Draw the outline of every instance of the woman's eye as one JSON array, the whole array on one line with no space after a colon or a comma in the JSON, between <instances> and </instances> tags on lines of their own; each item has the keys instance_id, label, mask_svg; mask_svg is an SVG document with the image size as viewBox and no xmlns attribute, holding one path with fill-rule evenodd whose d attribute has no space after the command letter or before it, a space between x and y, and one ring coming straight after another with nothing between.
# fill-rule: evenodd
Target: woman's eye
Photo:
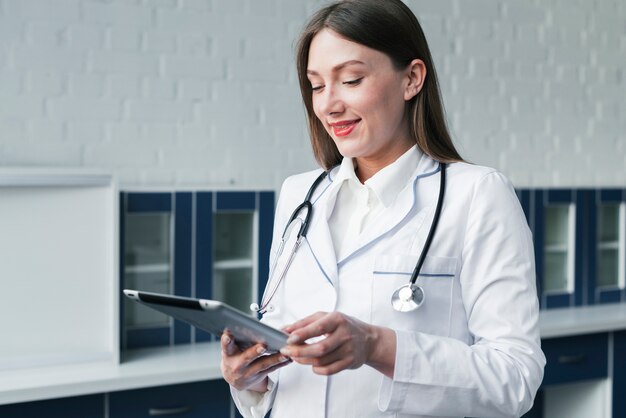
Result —
<instances>
[{"instance_id":1,"label":"woman's eye","mask_svg":"<svg viewBox=\"0 0 626 418\"><path fill-rule=\"evenodd\" d=\"M321 85L319 86L312 86L311 89L313 92L319 91L325 86Z\"/></svg>"},{"instance_id":2,"label":"woman's eye","mask_svg":"<svg viewBox=\"0 0 626 418\"><path fill-rule=\"evenodd\" d=\"M360 78L353 80L346 81L342 84L351 85L357 85L362 81L363 77L360 77Z\"/></svg>"}]
</instances>

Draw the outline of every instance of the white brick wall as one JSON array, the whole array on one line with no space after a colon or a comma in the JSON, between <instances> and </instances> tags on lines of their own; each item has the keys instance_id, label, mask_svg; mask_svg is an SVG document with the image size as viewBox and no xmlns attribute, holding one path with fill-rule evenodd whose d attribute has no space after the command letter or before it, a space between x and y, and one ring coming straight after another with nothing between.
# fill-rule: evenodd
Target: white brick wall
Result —
<instances>
[{"instance_id":1,"label":"white brick wall","mask_svg":"<svg viewBox=\"0 0 626 418\"><path fill-rule=\"evenodd\" d=\"M315 0L0 0L0 165L83 166L109 169L117 174L123 187L133 185L278 187L286 175L314 168L295 76L293 50L294 39L309 14L325 1ZM451 128L461 152L469 161L499 167L519 186L626 186L626 3L614 0L581 1L561 0L405 0L421 19L437 64Z\"/></svg>"}]
</instances>

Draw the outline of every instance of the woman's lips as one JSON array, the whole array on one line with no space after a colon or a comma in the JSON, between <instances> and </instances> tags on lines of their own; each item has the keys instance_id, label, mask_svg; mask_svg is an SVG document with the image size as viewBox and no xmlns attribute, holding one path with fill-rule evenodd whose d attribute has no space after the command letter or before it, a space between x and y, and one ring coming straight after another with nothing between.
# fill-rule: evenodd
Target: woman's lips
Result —
<instances>
[{"instance_id":1,"label":"woman's lips","mask_svg":"<svg viewBox=\"0 0 626 418\"><path fill-rule=\"evenodd\" d=\"M360 119L355 120L347 121L342 121L333 123L329 123L332 129L335 136L341 137L349 135L360 121Z\"/></svg>"}]
</instances>

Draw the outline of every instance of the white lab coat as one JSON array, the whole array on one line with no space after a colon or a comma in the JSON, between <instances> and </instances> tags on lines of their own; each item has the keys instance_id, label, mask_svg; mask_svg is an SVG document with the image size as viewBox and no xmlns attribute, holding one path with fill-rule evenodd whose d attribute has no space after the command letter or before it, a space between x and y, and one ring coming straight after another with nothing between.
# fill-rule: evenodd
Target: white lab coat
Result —
<instances>
[{"instance_id":1,"label":"white lab coat","mask_svg":"<svg viewBox=\"0 0 626 418\"><path fill-rule=\"evenodd\" d=\"M265 315L264 321L276 327L284 326L315 312L336 310L373 324L391 328L396 331L397 348L394 378L389 379L368 366L344 371L330 377L315 375L309 366L291 364L272 374L274 389L262 396L254 396L250 392L232 390L234 400L244 417L262 417L273 406L272 417L342 417L460 417L469 416L517 417L529 409L542 379L545 359L540 347L533 250L531 235L513 188L505 177L493 169L462 163L450 164L447 171L447 186L440 222L418 282L424 290L425 302L417 311L402 313L394 311L389 300L395 289L409 281L432 221L439 188L438 163L423 154L411 182L373 224L366 228L345 259L337 261L327 222L339 188L333 182L333 171L313 194L314 209L308 233L271 305L275 309ZM283 185L276 212L272 260L284 228L294 208L300 204L320 170L289 177ZM289 241L281 258L285 260L293 245Z\"/></svg>"}]
</instances>

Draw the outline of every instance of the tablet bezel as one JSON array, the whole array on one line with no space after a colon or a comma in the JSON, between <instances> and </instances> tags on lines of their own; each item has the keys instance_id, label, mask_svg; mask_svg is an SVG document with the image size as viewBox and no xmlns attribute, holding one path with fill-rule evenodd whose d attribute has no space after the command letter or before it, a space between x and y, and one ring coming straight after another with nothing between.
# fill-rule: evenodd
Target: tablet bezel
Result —
<instances>
[{"instance_id":1,"label":"tablet bezel","mask_svg":"<svg viewBox=\"0 0 626 418\"><path fill-rule=\"evenodd\" d=\"M261 322L257 319L238 310L220 301L205 299L200 299L129 289L123 289L124 293L127 297L148 307L154 309L174 318L190 324L218 337L227 329L233 336L239 347L244 349L257 343L265 344L269 353L276 352L286 345L288 335L281 331Z\"/></svg>"}]
</instances>

